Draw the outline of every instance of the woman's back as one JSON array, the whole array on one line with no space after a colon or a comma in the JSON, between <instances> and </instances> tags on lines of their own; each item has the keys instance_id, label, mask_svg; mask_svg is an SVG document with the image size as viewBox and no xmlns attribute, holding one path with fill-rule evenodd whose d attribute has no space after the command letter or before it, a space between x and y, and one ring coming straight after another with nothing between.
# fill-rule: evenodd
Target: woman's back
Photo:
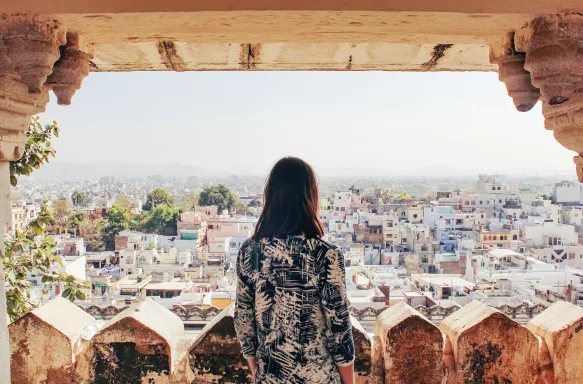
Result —
<instances>
[{"instance_id":1,"label":"woman's back","mask_svg":"<svg viewBox=\"0 0 583 384\"><path fill-rule=\"evenodd\" d=\"M341 383L337 365L350 365L354 358L354 347L345 289L344 262L341 252L335 247L317 238L307 239L303 236L283 236L266 238L256 241L249 239L241 248L237 262L238 286L235 325L246 358L256 358L257 366L256 383Z\"/></svg>"}]
</instances>

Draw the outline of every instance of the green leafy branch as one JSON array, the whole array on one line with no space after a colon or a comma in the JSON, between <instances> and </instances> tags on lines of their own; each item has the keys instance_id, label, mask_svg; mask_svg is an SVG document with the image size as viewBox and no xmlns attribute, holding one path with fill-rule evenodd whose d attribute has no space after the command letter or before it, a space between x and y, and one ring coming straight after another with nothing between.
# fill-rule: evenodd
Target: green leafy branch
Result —
<instances>
[{"instance_id":1,"label":"green leafy branch","mask_svg":"<svg viewBox=\"0 0 583 384\"><path fill-rule=\"evenodd\" d=\"M5 251L3 260L6 285L7 311L11 320L15 320L40 304L32 300L31 290L33 286L29 279L30 274L42 274L43 293L47 293L50 287L60 285L65 287L62 296L71 301L86 299L83 290L88 288L88 284L77 279L73 276L53 269L54 265L63 265L61 258L55 253L55 242L47 236L47 222L51 217L45 202L37 218L30 222L24 231L16 231L12 239L5 239Z\"/></svg>"},{"instance_id":2,"label":"green leafy branch","mask_svg":"<svg viewBox=\"0 0 583 384\"><path fill-rule=\"evenodd\" d=\"M39 169L43 164L48 163L50 157L55 157L56 151L52 146L51 139L59 136L59 130L56 120L51 124L47 124L43 127L39 120L39 117L32 117L29 128L25 133L27 137L27 141L24 147L23 155L20 160L10 162L10 181L13 187L17 185L17 175L24 175L28 176L32 173L34 169Z\"/></svg>"}]
</instances>

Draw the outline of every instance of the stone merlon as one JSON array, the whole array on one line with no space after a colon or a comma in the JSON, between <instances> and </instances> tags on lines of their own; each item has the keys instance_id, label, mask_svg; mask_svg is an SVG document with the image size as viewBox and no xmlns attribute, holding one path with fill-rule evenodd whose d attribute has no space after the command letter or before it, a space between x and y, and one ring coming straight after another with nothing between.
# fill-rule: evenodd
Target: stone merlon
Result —
<instances>
[{"instance_id":1,"label":"stone merlon","mask_svg":"<svg viewBox=\"0 0 583 384\"><path fill-rule=\"evenodd\" d=\"M403 303L391 307L378 315L373 341L353 318L353 326L357 356L355 366L358 383L445 383L449 384L482 383L523 383L574 384L583 382L583 370L579 361L583 343L583 309L565 302L558 302L531 320L525 328L500 312L479 302L473 302L446 317L439 329L417 311ZM113 318L91 338L81 338L83 330L94 323L94 319L80 308L63 299L57 299L25 315L10 327L13 383L137 382L209 384L222 382L250 383L250 370L241 352L234 328L232 306L222 311L195 337L185 336L181 319L151 299L130 306Z\"/></svg>"}]
</instances>

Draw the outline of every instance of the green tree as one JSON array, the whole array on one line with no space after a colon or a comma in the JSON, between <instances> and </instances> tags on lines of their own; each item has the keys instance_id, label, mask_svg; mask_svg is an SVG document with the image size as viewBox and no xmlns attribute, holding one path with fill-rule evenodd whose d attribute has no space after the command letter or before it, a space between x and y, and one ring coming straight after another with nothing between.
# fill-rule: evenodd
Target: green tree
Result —
<instances>
[{"instance_id":1,"label":"green tree","mask_svg":"<svg viewBox=\"0 0 583 384\"><path fill-rule=\"evenodd\" d=\"M31 292L32 285L28 278L31 273L43 274L44 292L52 286L61 285L65 286L62 296L72 302L76 299L85 300L84 290L88 288L88 283L75 279L75 277L62 272L55 271L52 267L56 264L63 265L60 257L56 255L54 239L47 237L46 220L48 213L48 205L45 204L41 210L38 217L29 223L24 231L16 231L13 238L5 240L5 251L3 259L6 285L7 312L12 322L36 307L38 303L32 301Z\"/></svg>"},{"instance_id":2,"label":"green tree","mask_svg":"<svg viewBox=\"0 0 583 384\"><path fill-rule=\"evenodd\" d=\"M7 308L8 315L13 322L36 307L38 303L32 301L31 292L32 285L28 280L30 273L39 273L43 275L42 280L45 290L57 285L65 287L62 296L71 301L78 299L85 299L84 289L88 287L88 283L77 280L74 276L51 269L56 264L62 264L61 258L56 255L54 241L47 236L47 226L54 222L46 200L37 218L31 221L23 231L16 230L12 238L5 238L5 252L1 257L3 258ZM34 116L26 133L28 139L21 159L10 163L11 185L17 185L17 175L29 175L35 169L47 162L50 156L54 157L56 153L50 142L53 136L58 137L58 128L56 122L43 128L38 118Z\"/></svg>"},{"instance_id":3,"label":"green tree","mask_svg":"<svg viewBox=\"0 0 583 384\"><path fill-rule=\"evenodd\" d=\"M170 207L174 206L174 199L167 191L162 188L159 188L152 191L147 195L146 202L143 204L142 209L147 211L151 211L153 207L164 204Z\"/></svg>"},{"instance_id":4,"label":"green tree","mask_svg":"<svg viewBox=\"0 0 583 384\"><path fill-rule=\"evenodd\" d=\"M56 153L50 140L54 137L58 137L59 133L58 125L56 121L43 127L38 117L33 117L26 132L27 140L24 147L23 156L19 160L10 162L10 181L13 187L17 185L17 175L23 175L28 176L32 173L34 169L38 169L44 164L49 162L49 157L54 157Z\"/></svg>"},{"instance_id":5,"label":"green tree","mask_svg":"<svg viewBox=\"0 0 583 384\"><path fill-rule=\"evenodd\" d=\"M81 205L84 204L86 200L86 195L85 193L78 190L76 190L72 193L71 198L71 199L75 207L78 208L80 204Z\"/></svg>"},{"instance_id":6,"label":"green tree","mask_svg":"<svg viewBox=\"0 0 583 384\"><path fill-rule=\"evenodd\" d=\"M123 194L117 195L115 203L119 205L124 206L130 209L131 209L131 203L127 196Z\"/></svg>"},{"instance_id":7,"label":"green tree","mask_svg":"<svg viewBox=\"0 0 583 384\"><path fill-rule=\"evenodd\" d=\"M86 217L78 224L79 235L83 238L88 250L91 251L102 251L104 248L103 238L103 234L106 223L104 219L100 218L95 219Z\"/></svg>"},{"instance_id":8,"label":"green tree","mask_svg":"<svg viewBox=\"0 0 583 384\"><path fill-rule=\"evenodd\" d=\"M153 211L145 212L142 223L142 228L144 231L158 234L171 235L176 235L176 225L180 215L177 209L164 204L156 206Z\"/></svg>"},{"instance_id":9,"label":"green tree","mask_svg":"<svg viewBox=\"0 0 583 384\"><path fill-rule=\"evenodd\" d=\"M408 192L404 191L395 196L395 199L398 200L408 199L409 197L409 196Z\"/></svg>"},{"instance_id":10,"label":"green tree","mask_svg":"<svg viewBox=\"0 0 583 384\"><path fill-rule=\"evenodd\" d=\"M222 184L216 186L211 186L206 188L201 191L199 198L199 204L202 206L207 206L216 205L219 210L223 210L227 209L229 210L239 204L241 200L226 186Z\"/></svg>"},{"instance_id":11,"label":"green tree","mask_svg":"<svg viewBox=\"0 0 583 384\"><path fill-rule=\"evenodd\" d=\"M107 224L105 228L104 235L105 244L108 249L114 249L114 239L117 234L121 231L129 229L129 226L132 219L132 214L129 208L125 206L115 203L112 208L107 211Z\"/></svg>"},{"instance_id":12,"label":"green tree","mask_svg":"<svg viewBox=\"0 0 583 384\"><path fill-rule=\"evenodd\" d=\"M87 215L82 211L78 211L74 213L70 217L69 221L68 226L69 229L73 230L75 236L76 236L79 230L79 225L83 220L87 218Z\"/></svg>"}]
</instances>

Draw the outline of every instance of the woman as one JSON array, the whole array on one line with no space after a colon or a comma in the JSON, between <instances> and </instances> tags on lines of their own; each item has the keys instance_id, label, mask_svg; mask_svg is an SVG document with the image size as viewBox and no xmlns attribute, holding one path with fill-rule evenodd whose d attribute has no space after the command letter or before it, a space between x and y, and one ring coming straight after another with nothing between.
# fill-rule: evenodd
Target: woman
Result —
<instances>
[{"instance_id":1,"label":"woman","mask_svg":"<svg viewBox=\"0 0 583 384\"><path fill-rule=\"evenodd\" d=\"M318 216L319 200L317 182L312 168L299 158L287 157L277 162L271 172L265 188L265 203L253 237L245 242L239 252L237 263L238 286L235 313L235 327L244 355L248 361L255 379L254 383L325 384L354 384L354 344L346 297L344 260L340 251L334 246L322 240L323 228Z\"/></svg>"}]
</instances>

